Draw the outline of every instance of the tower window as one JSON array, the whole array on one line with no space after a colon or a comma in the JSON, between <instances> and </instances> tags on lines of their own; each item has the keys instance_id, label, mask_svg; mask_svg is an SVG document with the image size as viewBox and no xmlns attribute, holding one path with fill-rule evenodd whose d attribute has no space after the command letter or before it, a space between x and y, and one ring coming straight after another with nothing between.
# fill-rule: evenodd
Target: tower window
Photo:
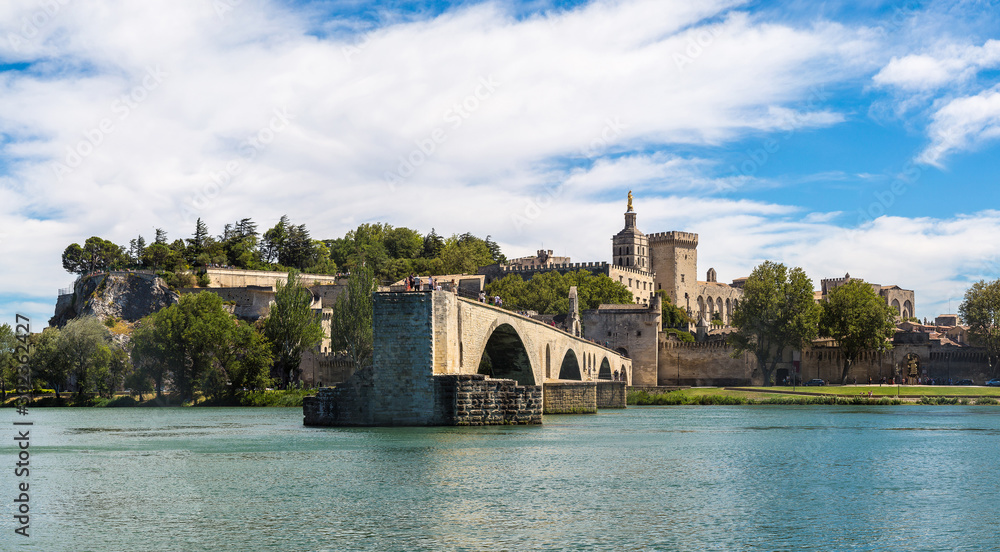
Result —
<instances>
[{"instance_id":1,"label":"tower window","mask_svg":"<svg viewBox=\"0 0 1000 552\"><path fill-rule=\"evenodd\" d=\"M685 275L682 274L681 277L681 282L684 283L685 281Z\"/></svg>"}]
</instances>

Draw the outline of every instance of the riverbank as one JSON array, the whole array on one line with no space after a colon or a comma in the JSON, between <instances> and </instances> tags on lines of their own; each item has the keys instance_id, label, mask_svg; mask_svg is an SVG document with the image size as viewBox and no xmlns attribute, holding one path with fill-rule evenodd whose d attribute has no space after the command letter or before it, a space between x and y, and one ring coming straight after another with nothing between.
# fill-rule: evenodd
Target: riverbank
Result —
<instances>
[{"instance_id":1,"label":"riverbank","mask_svg":"<svg viewBox=\"0 0 1000 552\"><path fill-rule=\"evenodd\" d=\"M245 392L238 393L234 396L217 399L207 399L198 395L194 400L184 400L177 396L165 395L159 398L154 397L144 400L139 400L132 396L120 395L111 398L92 396L79 397L64 393L59 399L53 395L35 396L28 407L78 407L101 408L132 407L198 407L202 406L225 407L302 407L303 397L316 394L317 389L290 389L288 390L276 390ZM16 397L10 394L2 406L14 407Z\"/></svg>"},{"instance_id":2,"label":"riverbank","mask_svg":"<svg viewBox=\"0 0 1000 552\"><path fill-rule=\"evenodd\" d=\"M628 393L627 404L633 406L654 405L874 405L929 404L980 405L987 406L1000 405L1000 389L968 387L952 388L953 395L945 395L946 387L920 386L900 386L898 397L896 387L845 386L820 388L816 391L800 391L804 389L818 389L797 387L741 388L689 388L661 393L650 393L646 391L633 391Z\"/></svg>"}]
</instances>

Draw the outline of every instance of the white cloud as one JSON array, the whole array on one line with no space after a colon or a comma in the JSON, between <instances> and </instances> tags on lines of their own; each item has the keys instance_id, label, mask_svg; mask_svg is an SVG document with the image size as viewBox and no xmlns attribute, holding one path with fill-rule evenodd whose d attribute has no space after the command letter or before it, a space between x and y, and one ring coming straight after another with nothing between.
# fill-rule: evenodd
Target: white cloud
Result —
<instances>
[{"instance_id":1,"label":"white cloud","mask_svg":"<svg viewBox=\"0 0 1000 552\"><path fill-rule=\"evenodd\" d=\"M955 99L950 101L934 113L928 131L932 142L923 150L918 158L921 162L941 167L943 158L950 153L971 149L987 141L1000 137L1000 86L977 95Z\"/></svg>"},{"instance_id":2,"label":"white cloud","mask_svg":"<svg viewBox=\"0 0 1000 552\"><path fill-rule=\"evenodd\" d=\"M1000 41L988 40L981 46L946 45L935 48L935 54L913 54L894 58L872 78L878 86L899 88L905 91L922 91L940 88L949 85L953 86L959 81L967 81L979 71L1000 66Z\"/></svg>"},{"instance_id":3,"label":"white cloud","mask_svg":"<svg viewBox=\"0 0 1000 552\"><path fill-rule=\"evenodd\" d=\"M265 229L285 213L320 237L337 237L360 222L379 221L447 234L466 231L493 236L511 257L532 253L543 244L582 261L606 259L609 237L620 228L626 190L635 186L644 230L686 229L701 232L706 256L718 256L717 269L744 276L765 253L794 259L841 232L822 214L802 215L797 207L723 197L705 199L681 196L719 187L721 192L750 183L746 178L713 179L707 160L662 152L670 145L716 146L756 134L836 125L845 119L823 102L822 89L867 75L877 44L866 30L821 21L804 28L761 21L727 1L693 2L653 0L597 1L567 12L516 19L499 3L478 4L431 18L392 22L369 32L363 39L335 34L320 39L308 32L325 24L271 2L243 2L221 17L203 0L69 3L28 36L20 35L22 20L39 10L34 0L17 0L0 5L0 36L23 36L15 45L0 39L0 60L33 63L28 72L0 72L0 132L11 138L0 151L9 176L0 181L0 256L17 260L0 272L0 290L37 299L51 297L72 278L59 267L64 246L96 234L123 244L140 233L150 239L156 226L168 229L172 240L191 233L194 216L202 216L215 234L228 222L250 216ZM837 274L853 252L830 243L832 263L815 265ZM385 174L407 172L393 188L386 183ZM70 169L55 173L56 162Z\"/></svg>"}]
</instances>

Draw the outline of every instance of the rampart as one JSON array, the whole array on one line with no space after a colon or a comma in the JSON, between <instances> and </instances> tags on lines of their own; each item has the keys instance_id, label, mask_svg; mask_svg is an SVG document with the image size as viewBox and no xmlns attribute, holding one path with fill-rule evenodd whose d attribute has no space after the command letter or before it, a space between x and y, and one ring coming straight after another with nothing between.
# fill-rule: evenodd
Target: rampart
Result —
<instances>
[{"instance_id":1,"label":"rampart","mask_svg":"<svg viewBox=\"0 0 1000 552\"><path fill-rule=\"evenodd\" d=\"M756 358L748 352L733 359L733 349L724 341L696 342L683 342L670 339L666 334L660 333L658 345L658 386L742 386L755 384Z\"/></svg>"},{"instance_id":2,"label":"rampart","mask_svg":"<svg viewBox=\"0 0 1000 552\"><path fill-rule=\"evenodd\" d=\"M210 280L209 287L233 287L266 286L274 287L277 280L287 281L288 272L242 270L238 269L209 268L205 270ZM305 286L346 284L346 279L342 276L307 274L300 274L300 280Z\"/></svg>"}]
</instances>

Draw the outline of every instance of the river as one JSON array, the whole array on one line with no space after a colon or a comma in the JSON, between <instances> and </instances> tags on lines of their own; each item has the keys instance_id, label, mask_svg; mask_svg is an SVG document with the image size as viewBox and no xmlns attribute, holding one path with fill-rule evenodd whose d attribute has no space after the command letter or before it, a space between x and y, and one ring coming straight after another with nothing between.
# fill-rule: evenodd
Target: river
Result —
<instances>
[{"instance_id":1,"label":"river","mask_svg":"<svg viewBox=\"0 0 1000 552\"><path fill-rule=\"evenodd\" d=\"M999 549L997 479L1000 462L1000 408L955 406L831 407L643 407L578 416L546 416L542 427L312 429L303 426L301 409L200 408L31 409L30 538L13 534L16 452L9 437L3 449L4 543L22 543L44 551L133 550L312 550L992 550Z\"/></svg>"}]
</instances>

